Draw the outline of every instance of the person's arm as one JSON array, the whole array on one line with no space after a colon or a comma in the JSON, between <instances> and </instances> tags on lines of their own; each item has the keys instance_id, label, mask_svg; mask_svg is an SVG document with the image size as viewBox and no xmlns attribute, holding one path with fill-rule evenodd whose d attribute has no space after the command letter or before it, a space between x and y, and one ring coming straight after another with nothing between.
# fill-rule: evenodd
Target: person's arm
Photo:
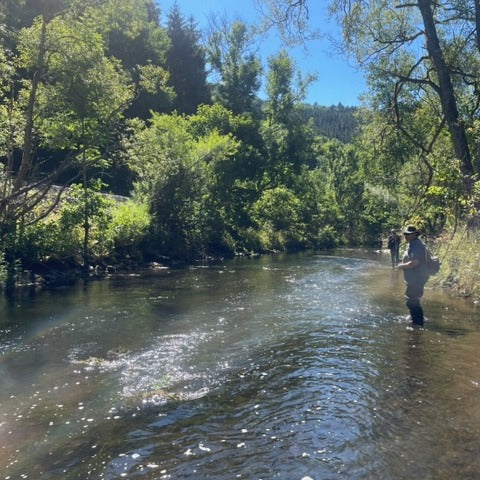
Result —
<instances>
[{"instance_id":1,"label":"person's arm","mask_svg":"<svg viewBox=\"0 0 480 480\"><path fill-rule=\"evenodd\" d=\"M400 270L409 269L417 267L420 263L421 262L417 259L414 259L410 260L406 261L408 262L403 262L398 264L397 267Z\"/></svg>"}]
</instances>

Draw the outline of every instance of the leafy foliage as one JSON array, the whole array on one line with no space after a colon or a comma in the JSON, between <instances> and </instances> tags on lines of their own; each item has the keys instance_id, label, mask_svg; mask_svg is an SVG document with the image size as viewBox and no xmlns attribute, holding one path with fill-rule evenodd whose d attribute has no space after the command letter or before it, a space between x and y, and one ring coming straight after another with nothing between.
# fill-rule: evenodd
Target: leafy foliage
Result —
<instances>
[{"instance_id":1,"label":"leafy foliage","mask_svg":"<svg viewBox=\"0 0 480 480\"><path fill-rule=\"evenodd\" d=\"M179 10L178 5L174 4L168 16L168 26L167 30L170 41L170 46L167 51L167 66L169 74L169 83L175 91L176 95L174 107L177 112L190 114L194 113L199 105L210 103L210 96L207 84L206 62L204 49L199 44L199 34L193 22L187 23Z\"/></svg>"},{"instance_id":2,"label":"leafy foliage","mask_svg":"<svg viewBox=\"0 0 480 480\"><path fill-rule=\"evenodd\" d=\"M220 81L214 86L213 95L214 101L220 103L235 114L255 112L257 101L256 95L260 87L261 63L253 51L251 34L246 24L236 20L229 29L229 25L216 26L211 35L208 43L207 52L208 61L220 76Z\"/></svg>"},{"instance_id":3,"label":"leafy foliage","mask_svg":"<svg viewBox=\"0 0 480 480\"><path fill-rule=\"evenodd\" d=\"M197 137L192 131L190 118L177 115L164 115L154 114L150 127L138 126L132 137L128 146L129 160L131 167L137 174L138 180L135 184L135 194L149 202L153 218L152 228L158 253L180 257L191 256L206 249L209 243L213 241L212 232L221 237L225 222L221 209L216 208L216 200L212 195L212 191L218 169L222 162L227 162L236 153L237 143L231 135L223 135L214 129ZM198 116L193 119L197 127L199 122ZM216 228L212 229L211 224L215 224Z\"/></svg>"},{"instance_id":4,"label":"leafy foliage","mask_svg":"<svg viewBox=\"0 0 480 480\"><path fill-rule=\"evenodd\" d=\"M193 18L187 21L175 5L161 24L160 12L153 0L43 0L36 2L7 0L0 5L0 153L0 232L5 271L11 276L18 268L52 262L80 266L85 270L108 261L121 262L166 259L191 260L200 256L229 255L240 252L329 248L339 244L377 245L385 231L411 220L433 235L465 218L475 219L480 198L475 180L468 172L468 157L458 155L460 142L442 93L449 90L440 81L442 71L450 78L459 120L456 124L464 132L475 170L480 134L478 117L479 53L471 14L462 9L463 2L453 0L433 6L432 2L399 5L389 0L331 3L340 15L348 48L365 67L371 88L363 107L306 105L303 100L312 78L302 76L285 50L272 55L264 67L256 54L254 30L243 22L215 22L204 46ZM427 56L418 57L427 30L437 34L446 71L427 47ZM304 28L306 2L275 1L271 3L279 16L303 8L297 18ZM434 14L434 28L424 29L429 12ZM128 194L128 199L109 196L108 192ZM263 81L265 98L258 96Z\"/></svg>"}]
</instances>

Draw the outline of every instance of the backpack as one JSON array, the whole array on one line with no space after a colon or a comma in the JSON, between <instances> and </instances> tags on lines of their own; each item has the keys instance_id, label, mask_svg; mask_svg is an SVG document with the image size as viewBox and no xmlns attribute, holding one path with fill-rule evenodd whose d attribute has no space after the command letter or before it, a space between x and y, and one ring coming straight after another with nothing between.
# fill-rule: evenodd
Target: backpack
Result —
<instances>
[{"instance_id":1,"label":"backpack","mask_svg":"<svg viewBox=\"0 0 480 480\"><path fill-rule=\"evenodd\" d=\"M429 276L437 274L441 266L441 262L439 258L437 256L433 256L430 251L426 248L426 259L425 263L427 272Z\"/></svg>"}]
</instances>

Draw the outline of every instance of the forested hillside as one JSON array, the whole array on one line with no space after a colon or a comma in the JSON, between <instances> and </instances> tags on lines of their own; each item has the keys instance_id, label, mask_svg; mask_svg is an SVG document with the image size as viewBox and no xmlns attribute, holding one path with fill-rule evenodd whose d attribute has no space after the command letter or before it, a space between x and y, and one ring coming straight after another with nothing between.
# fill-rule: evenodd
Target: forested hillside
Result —
<instances>
[{"instance_id":1,"label":"forested hillside","mask_svg":"<svg viewBox=\"0 0 480 480\"><path fill-rule=\"evenodd\" d=\"M311 119L315 133L330 139L336 139L345 143L349 143L353 142L360 132L360 127L359 120L355 113L359 112L357 107L346 107L341 104L334 106L321 106L316 104L312 105L305 104L301 107L302 117L306 122Z\"/></svg>"},{"instance_id":2,"label":"forested hillside","mask_svg":"<svg viewBox=\"0 0 480 480\"><path fill-rule=\"evenodd\" d=\"M475 28L475 6L455 1L439 6L428 0L399 7L386 0L365 4L336 2L338 20L343 26L345 49L356 56L365 70L371 89L362 107L305 105L310 79L297 70L291 57L282 49L262 64L257 54L257 40L253 27L236 20L204 33L175 6L168 12L152 0L4 0L0 5L0 128L1 194L0 203L1 281L11 290L24 269L47 277L51 269L81 272L85 277L106 265L133 266L152 261L188 261L212 255L330 247L341 244L377 245L383 232L408 221L417 223L426 233L437 234L448 227L474 223L478 201L478 88L480 59ZM301 16L309 2L284 1L285 11ZM426 55L417 58L418 46L426 47Z\"/></svg>"}]
</instances>

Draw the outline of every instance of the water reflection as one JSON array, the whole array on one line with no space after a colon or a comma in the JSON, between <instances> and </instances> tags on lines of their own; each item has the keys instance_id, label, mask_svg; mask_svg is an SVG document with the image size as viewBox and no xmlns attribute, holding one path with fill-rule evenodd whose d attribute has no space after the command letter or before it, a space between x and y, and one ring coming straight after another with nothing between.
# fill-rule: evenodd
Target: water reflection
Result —
<instances>
[{"instance_id":1,"label":"water reflection","mask_svg":"<svg viewBox=\"0 0 480 480\"><path fill-rule=\"evenodd\" d=\"M474 478L480 467L477 449L480 438L480 368L476 360L480 334L474 310L430 290L425 294L426 328L411 330L405 311L402 281L374 251L359 258L351 251L334 256L304 255L237 261L206 268L164 272L146 278L109 280L92 284L87 288L52 292L5 309L0 348L1 404L0 431L0 463L5 477L54 479L189 478L373 479L428 478L437 480Z\"/></svg>"}]
</instances>

